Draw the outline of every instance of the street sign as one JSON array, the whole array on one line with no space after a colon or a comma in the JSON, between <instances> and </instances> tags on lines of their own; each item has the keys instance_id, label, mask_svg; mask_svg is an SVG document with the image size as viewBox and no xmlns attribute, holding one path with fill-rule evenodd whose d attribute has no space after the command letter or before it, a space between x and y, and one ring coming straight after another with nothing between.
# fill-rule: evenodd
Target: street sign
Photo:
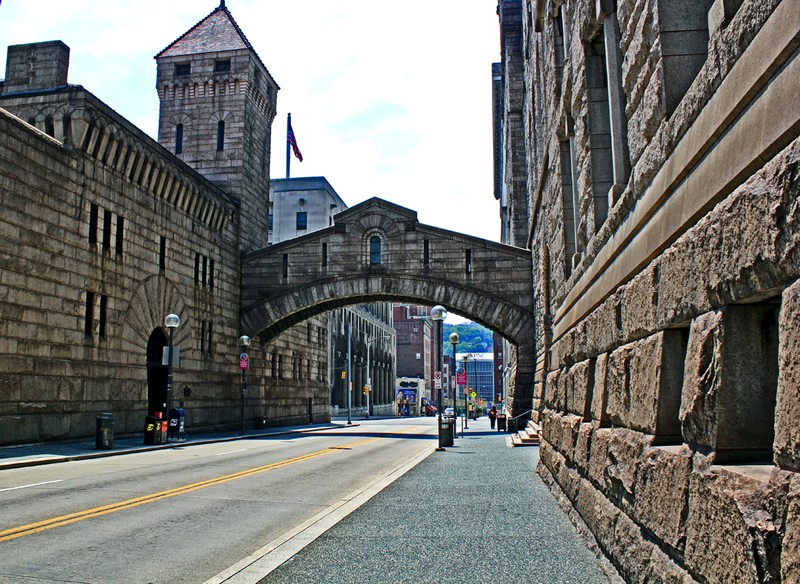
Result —
<instances>
[{"instance_id":1,"label":"street sign","mask_svg":"<svg viewBox=\"0 0 800 584\"><path fill-rule=\"evenodd\" d=\"M473 399L475 399L477 395L478 394L474 391L473 390L470 394L470 397Z\"/></svg>"},{"instance_id":2,"label":"street sign","mask_svg":"<svg viewBox=\"0 0 800 584\"><path fill-rule=\"evenodd\" d=\"M240 356L239 367L241 370L245 370L249 368L249 358L247 353L241 353Z\"/></svg>"},{"instance_id":3,"label":"street sign","mask_svg":"<svg viewBox=\"0 0 800 584\"><path fill-rule=\"evenodd\" d=\"M462 369L457 372L456 379L458 384L461 385L466 385L467 381L467 375L465 370L463 369Z\"/></svg>"},{"instance_id":4,"label":"street sign","mask_svg":"<svg viewBox=\"0 0 800 584\"><path fill-rule=\"evenodd\" d=\"M437 370L434 374L434 389L442 389L442 372Z\"/></svg>"}]
</instances>

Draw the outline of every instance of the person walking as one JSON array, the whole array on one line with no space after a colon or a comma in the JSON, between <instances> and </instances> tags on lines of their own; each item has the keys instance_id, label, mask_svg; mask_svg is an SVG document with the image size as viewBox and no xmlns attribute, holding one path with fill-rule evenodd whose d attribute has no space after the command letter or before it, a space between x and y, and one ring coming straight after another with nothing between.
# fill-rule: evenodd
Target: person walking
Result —
<instances>
[{"instance_id":1,"label":"person walking","mask_svg":"<svg viewBox=\"0 0 800 584\"><path fill-rule=\"evenodd\" d=\"M495 405L492 405L492 408L489 410L488 415L490 422L490 428L493 429L495 428L495 423L498 411Z\"/></svg>"}]
</instances>

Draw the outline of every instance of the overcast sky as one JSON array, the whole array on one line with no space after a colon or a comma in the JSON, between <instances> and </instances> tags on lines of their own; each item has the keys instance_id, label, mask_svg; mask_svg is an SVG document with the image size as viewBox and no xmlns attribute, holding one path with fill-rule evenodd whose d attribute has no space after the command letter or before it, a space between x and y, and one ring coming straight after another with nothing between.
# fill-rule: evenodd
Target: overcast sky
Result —
<instances>
[{"instance_id":1,"label":"overcast sky","mask_svg":"<svg viewBox=\"0 0 800 584\"><path fill-rule=\"evenodd\" d=\"M401 3L372 0L227 0L226 5L280 87L277 116L273 128L272 177L285 178L286 113L291 111L293 127L304 162L292 158L291 176L325 176L350 207L375 195L417 211L420 222L500 241L499 206L493 195L491 91L491 63L499 61L499 29L496 11L497 0L407 0ZM8 45L60 39L71 47L70 83L80 84L152 136L156 138L158 109L154 56L217 7L220 0L0 0L0 65L5 76L5 52Z\"/></svg>"}]
</instances>

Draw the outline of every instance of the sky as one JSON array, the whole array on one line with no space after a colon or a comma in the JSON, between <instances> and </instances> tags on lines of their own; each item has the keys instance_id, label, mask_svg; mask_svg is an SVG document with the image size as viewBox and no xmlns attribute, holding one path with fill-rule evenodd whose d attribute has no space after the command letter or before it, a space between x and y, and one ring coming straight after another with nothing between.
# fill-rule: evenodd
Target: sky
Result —
<instances>
[{"instance_id":1,"label":"sky","mask_svg":"<svg viewBox=\"0 0 800 584\"><path fill-rule=\"evenodd\" d=\"M226 0L226 5L279 86L278 111L273 127L271 177L285 178L286 114L291 112L293 129L304 160L291 159L291 177L324 176L349 206L376 196L416 211L420 222L496 241L500 238L499 206L493 195L491 64L500 60L499 26L496 11L497 0L406 0L401 3L372 0ZM69 83L82 85L155 139L157 132L158 102L155 86L155 55L215 9L220 0L0 0L0 77L5 77L5 56L7 45L62 39L71 49Z\"/></svg>"}]
</instances>

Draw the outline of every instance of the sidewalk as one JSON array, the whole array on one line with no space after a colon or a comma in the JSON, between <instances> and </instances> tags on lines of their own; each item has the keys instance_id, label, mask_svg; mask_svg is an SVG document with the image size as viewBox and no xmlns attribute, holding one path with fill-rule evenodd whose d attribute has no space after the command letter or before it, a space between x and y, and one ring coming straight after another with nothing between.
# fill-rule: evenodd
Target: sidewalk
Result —
<instances>
[{"instance_id":1,"label":"sidewalk","mask_svg":"<svg viewBox=\"0 0 800 584\"><path fill-rule=\"evenodd\" d=\"M590 552L535 471L538 460L538 447L510 448L506 446L506 434L490 430L488 420L471 421L465 437L456 439L454 447L433 453L260 581L267 583L420 583L424 582L486 584L597 584L609 582L598 559Z\"/></svg>"},{"instance_id":2,"label":"sidewalk","mask_svg":"<svg viewBox=\"0 0 800 584\"><path fill-rule=\"evenodd\" d=\"M199 434L187 434L185 440L145 446L142 433L135 436L114 437L114 448L108 450L96 449L95 438L88 438L79 441L61 442L27 445L0 447L0 471L6 469L120 455L163 449L182 447L193 444L203 444L238 440L248 438L332 429L346 426L346 421L337 418L330 423L275 427L258 430L246 430L243 436L237 431ZM352 426L360 425L355 421Z\"/></svg>"}]
</instances>

